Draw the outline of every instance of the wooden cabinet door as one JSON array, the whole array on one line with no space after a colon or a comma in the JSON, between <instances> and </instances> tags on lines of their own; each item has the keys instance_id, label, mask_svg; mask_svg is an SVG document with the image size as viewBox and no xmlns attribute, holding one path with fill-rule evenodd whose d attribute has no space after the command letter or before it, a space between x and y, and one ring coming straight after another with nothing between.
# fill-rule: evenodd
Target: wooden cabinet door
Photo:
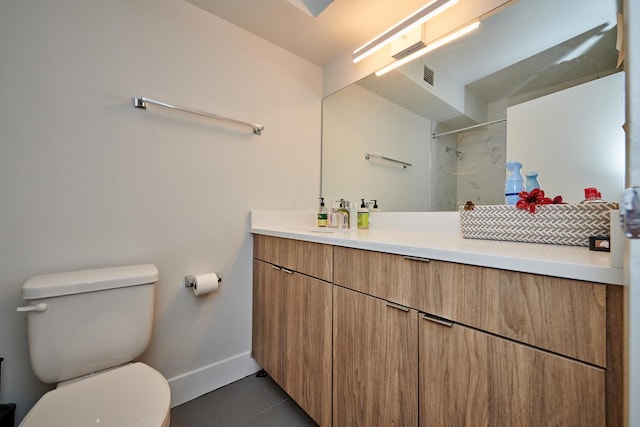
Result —
<instances>
[{"instance_id":1,"label":"wooden cabinet door","mask_svg":"<svg viewBox=\"0 0 640 427\"><path fill-rule=\"evenodd\" d=\"M343 288L334 285L334 312L333 335L334 341L333 378L333 425L341 427L356 426L379 427L398 426L416 426L418 421L417 344L417 311L391 305L385 301Z\"/></svg>"},{"instance_id":2,"label":"wooden cabinet door","mask_svg":"<svg viewBox=\"0 0 640 427\"><path fill-rule=\"evenodd\" d=\"M252 339L254 360L320 425L331 425L331 343L332 301L331 284L278 267L258 260L254 260L254 271L253 332Z\"/></svg>"},{"instance_id":3,"label":"wooden cabinet door","mask_svg":"<svg viewBox=\"0 0 640 427\"><path fill-rule=\"evenodd\" d=\"M283 329L284 319L284 275L280 269L273 265L254 259L253 296L252 351L255 361L280 385L284 379L282 350L284 345L284 333Z\"/></svg>"},{"instance_id":4,"label":"wooden cabinet door","mask_svg":"<svg viewBox=\"0 0 640 427\"><path fill-rule=\"evenodd\" d=\"M332 284L299 274L285 271L283 307L283 331L284 339L282 348L284 372L282 387L320 426L331 425L332 337Z\"/></svg>"},{"instance_id":5,"label":"wooden cabinet door","mask_svg":"<svg viewBox=\"0 0 640 427\"><path fill-rule=\"evenodd\" d=\"M456 324L446 325L422 318L419 323L420 381L420 426L477 426L506 427L517 426L530 427L551 426L605 426L605 378L603 369L546 352Z\"/></svg>"}]
</instances>

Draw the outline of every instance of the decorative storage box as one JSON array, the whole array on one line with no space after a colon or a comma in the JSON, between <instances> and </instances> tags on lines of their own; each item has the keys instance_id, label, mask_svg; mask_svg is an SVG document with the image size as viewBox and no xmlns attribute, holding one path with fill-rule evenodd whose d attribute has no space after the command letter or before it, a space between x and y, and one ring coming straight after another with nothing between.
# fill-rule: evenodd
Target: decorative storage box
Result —
<instances>
[{"instance_id":1,"label":"decorative storage box","mask_svg":"<svg viewBox=\"0 0 640 427\"><path fill-rule=\"evenodd\" d=\"M500 205L476 205L473 210L465 210L460 206L461 226L464 238L552 244L579 246L589 246L589 236L610 236L610 210L619 208L617 203L588 203L586 204L563 204L537 205L535 214L514 206Z\"/></svg>"}]
</instances>

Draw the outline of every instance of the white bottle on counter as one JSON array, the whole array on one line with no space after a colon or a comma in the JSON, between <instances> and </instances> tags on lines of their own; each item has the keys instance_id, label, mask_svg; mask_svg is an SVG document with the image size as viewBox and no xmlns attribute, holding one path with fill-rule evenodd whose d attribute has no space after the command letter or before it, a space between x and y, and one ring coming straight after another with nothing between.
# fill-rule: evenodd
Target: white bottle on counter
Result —
<instances>
[{"instance_id":1,"label":"white bottle on counter","mask_svg":"<svg viewBox=\"0 0 640 427\"><path fill-rule=\"evenodd\" d=\"M349 203L348 210L349 208L349 228L352 229L357 229L357 210L356 203L354 202L346 202Z\"/></svg>"}]
</instances>

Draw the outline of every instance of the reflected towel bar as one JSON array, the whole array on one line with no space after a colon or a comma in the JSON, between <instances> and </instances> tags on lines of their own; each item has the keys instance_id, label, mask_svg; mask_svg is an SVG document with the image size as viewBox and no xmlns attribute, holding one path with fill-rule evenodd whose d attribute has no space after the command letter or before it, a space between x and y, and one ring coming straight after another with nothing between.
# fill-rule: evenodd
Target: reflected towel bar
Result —
<instances>
[{"instance_id":1,"label":"reflected towel bar","mask_svg":"<svg viewBox=\"0 0 640 427\"><path fill-rule=\"evenodd\" d=\"M261 135L264 126L258 124L246 122L224 117L201 111L188 108L175 106L144 97L133 97L133 106L137 108L147 109L147 104L151 104L196 115L221 121L245 127L249 127L252 128L254 134Z\"/></svg>"},{"instance_id":2,"label":"reflected towel bar","mask_svg":"<svg viewBox=\"0 0 640 427\"><path fill-rule=\"evenodd\" d=\"M413 164L402 161L383 156L378 154L366 153L365 155L365 159L368 160L371 158L377 158L392 162L398 164L402 165L402 167L406 169L407 167L412 166L412 165Z\"/></svg>"},{"instance_id":3,"label":"reflected towel bar","mask_svg":"<svg viewBox=\"0 0 640 427\"><path fill-rule=\"evenodd\" d=\"M507 121L507 118L502 118L504 119L500 119L467 127L454 130L440 133L437 134L435 133L432 134L432 138L434 139L438 137L456 133L481 127L502 122Z\"/></svg>"}]
</instances>

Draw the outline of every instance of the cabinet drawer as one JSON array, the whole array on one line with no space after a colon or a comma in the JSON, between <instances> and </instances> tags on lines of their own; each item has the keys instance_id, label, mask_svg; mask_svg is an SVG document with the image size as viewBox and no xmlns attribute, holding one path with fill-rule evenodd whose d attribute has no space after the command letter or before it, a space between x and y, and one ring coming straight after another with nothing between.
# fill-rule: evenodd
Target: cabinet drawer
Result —
<instances>
[{"instance_id":1,"label":"cabinet drawer","mask_svg":"<svg viewBox=\"0 0 640 427\"><path fill-rule=\"evenodd\" d=\"M254 258L262 260L295 271L327 281L332 281L333 263L333 247L329 245L261 235L254 235Z\"/></svg>"},{"instance_id":2,"label":"cabinet drawer","mask_svg":"<svg viewBox=\"0 0 640 427\"><path fill-rule=\"evenodd\" d=\"M416 289L410 282L410 273L407 262L402 256L385 253L339 247L334 247L334 283L341 286L406 306L413 306L416 299Z\"/></svg>"},{"instance_id":3,"label":"cabinet drawer","mask_svg":"<svg viewBox=\"0 0 640 427\"><path fill-rule=\"evenodd\" d=\"M467 325L600 366L606 367L606 286L588 282L442 262L433 262L427 275L414 280L419 289L417 309Z\"/></svg>"}]
</instances>

